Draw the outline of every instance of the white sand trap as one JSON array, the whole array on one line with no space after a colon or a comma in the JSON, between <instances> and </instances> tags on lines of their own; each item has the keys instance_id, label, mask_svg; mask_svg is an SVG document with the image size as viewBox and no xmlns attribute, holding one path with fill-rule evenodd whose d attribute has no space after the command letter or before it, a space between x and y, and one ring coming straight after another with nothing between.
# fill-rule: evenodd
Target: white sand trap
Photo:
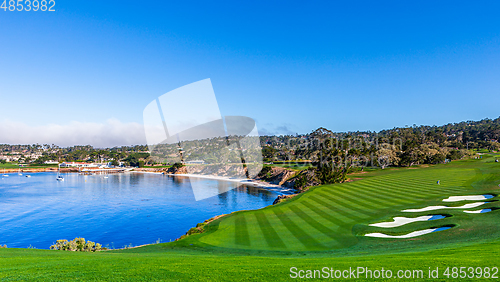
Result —
<instances>
[{"instance_id":1,"label":"white sand trap","mask_svg":"<svg viewBox=\"0 0 500 282\"><path fill-rule=\"evenodd\" d=\"M478 202L474 203L466 204L465 205L457 207L439 206L430 206L420 209L412 209L402 210L402 212L420 212L436 210L443 209L468 209L477 207L481 205L485 204L485 202Z\"/></svg>"},{"instance_id":2,"label":"white sand trap","mask_svg":"<svg viewBox=\"0 0 500 282\"><path fill-rule=\"evenodd\" d=\"M372 233L366 234L364 235L370 237L385 238L410 238L420 236L434 232L445 230L451 228L449 227L443 227L439 228L436 228L421 230L402 235L398 235L394 236L381 233Z\"/></svg>"},{"instance_id":3,"label":"white sand trap","mask_svg":"<svg viewBox=\"0 0 500 282\"><path fill-rule=\"evenodd\" d=\"M398 217L394 217L394 221L392 222L383 222L372 224L369 225L371 226L386 228L389 228L398 227L409 223L421 221L426 221L430 220L433 216L421 216L419 217L414 218Z\"/></svg>"},{"instance_id":4,"label":"white sand trap","mask_svg":"<svg viewBox=\"0 0 500 282\"><path fill-rule=\"evenodd\" d=\"M491 212L491 209L480 209L482 210L478 210L472 211L466 210L463 212L467 213L470 213L475 214L484 213Z\"/></svg>"},{"instance_id":5,"label":"white sand trap","mask_svg":"<svg viewBox=\"0 0 500 282\"><path fill-rule=\"evenodd\" d=\"M449 198L445 199L443 199L443 202L452 202L463 201L467 200L470 201L474 201L490 199L494 197L493 195L473 195L469 196L450 196Z\"/></svg>"}]
</instances>

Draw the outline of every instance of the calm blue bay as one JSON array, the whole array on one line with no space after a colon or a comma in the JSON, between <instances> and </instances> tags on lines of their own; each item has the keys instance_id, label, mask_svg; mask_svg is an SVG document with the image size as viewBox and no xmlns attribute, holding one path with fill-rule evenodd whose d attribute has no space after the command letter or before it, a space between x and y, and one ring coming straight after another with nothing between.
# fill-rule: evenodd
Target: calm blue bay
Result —
<instances>
[{"instance_id":1,"label":"calm blue bay","mask_svg":"<svg viewBox=\"0 0 500 282\"><path fill-rule=\"evenodd\" d=\"M76 237L82 237L109 247L118 248L153 243L159 239L163 242L173 241L198 223L217 215L230 213L234 211L261 208L271 204L280 192L244 186L227 191L231 183L212 180L201 180L208 189L228 192L200 201L195 201L189 180L176 178L155 174L130 173L110 175L106 178L102 175L63 174L65 181L56 181L56 173L32 173L30 178L16 174L0 178L0 244L6 244L10 248L25 248L30 246L41 249L47 249L58 239L72 239Z\"/></svg>"}]
</instances>

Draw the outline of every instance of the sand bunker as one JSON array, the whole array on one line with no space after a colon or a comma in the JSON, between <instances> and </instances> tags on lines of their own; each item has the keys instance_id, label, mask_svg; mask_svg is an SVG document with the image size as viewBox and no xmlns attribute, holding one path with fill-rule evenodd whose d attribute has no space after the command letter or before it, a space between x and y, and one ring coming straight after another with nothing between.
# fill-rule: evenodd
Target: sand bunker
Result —
<instances>
[{"instance_id":1,"label":"sand bunker","mask_svg":"<svg viewBox=\"0 0 500 282\"><path fill-rule=\"evenodd\" d=\"M466 210L463 212L468 213L474 213L472 214L485 213L490 212L493 210L491 209L480 209L482 210L470 211Z\"/></svg>"},{"instance_id":2,"label":"sand bunker","mask_svg":"<svg viewBox=\"0 0 500 282\"><path fill-rule=\"evenodd\" d=\"M451 196L448 198L443 200L443 202L449 202L466 201L464 200L472 201L476 201L481 200L490 199L494 197L493 195L473 195L469 196Z\"/></svg>"},{"instance_id":3,"label":"sand bunker","mask_svg":"<svg viewBox=\"0 0 500 282\"><path fill-rule=\"evenodd\" d=\"M435 232L446 230L452 228L450 227L439 227L441 228L436 228L421 230L402 235L398 235L394 236L381 233L372 233L366 234L364 235L370 237L385 238L410 238L419 236Z\"/></svg>"},{"instance_id":4,"label":"sand bunker","mask_svg":"<svg viewBox=\"0 0 500 282\"><path fill-rule=\"evenodd\" d=\"M398 227L409 223L421 221L427 221L441 219L446 217L442 215L430 215L428 216L422 216L414 218L398 217L394 217L394 221L392 222L383 222L372 224L369 225L371 226L386 228L389 228Z\"/></svg>"},{"instance_id":5,"label":"sand bunker","mask_svg":"<svg viewBox=\"0 0 500 282\"><path fill-rule=\"evenodd\" d=\"M443 209L468 209L477 207L486 203L487 202L475 202L477 203L464 204L466 205L456 207L440 206L430 206L420 209L410 209L404 210L401 212L420 212L436 210Z\"/></svg>"}]
</instances>

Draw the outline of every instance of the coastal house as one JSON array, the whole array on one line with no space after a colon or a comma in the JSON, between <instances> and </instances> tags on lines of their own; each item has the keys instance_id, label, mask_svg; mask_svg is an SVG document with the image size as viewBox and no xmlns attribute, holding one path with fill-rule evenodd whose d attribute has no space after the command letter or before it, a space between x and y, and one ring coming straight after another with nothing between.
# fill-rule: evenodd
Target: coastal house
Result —
<instances>
[{"instance_id":1,"label":"coastal house","mask_svg":"<svg viewBox=\"0 0 500 282\"><path fill-rule=\"evenodd\" d=\"M192 161L187 161L184 163L189 164L204 164L206 163L202 160L190 160Z\"/></svg>"},{"instance_id":2,"label":"coastal house","mask_svg":"<svg viewBox=\"0 0 500 282\"><path fill-rule=\"evenodd\" d=\"M7 162L14 162L18 161L20 157L18 156L6 155L8 156L4 155L0 155L0 160L5 160Z\"/></svg>"},{"instance_id":3,"label":"coastal house","mask_svg":"<svg viewBox=\"0 0 500 282\"><path fill-rule=\"evenodd\" d=\"M35 160L41 157L42 155L42 153L29 153L31 154L26 154L25 153L24 158L28 159L29 158L33 160Z\"/></svg>"},{"instance_id":4,"label":"coastal house","mask_svg":"<svg viewBox=\"0 0 500 282\"><path fill-rule=\"evenodd\" d=\"M99 167L99 165L98 164L82 162L65 162L61 163L60 167L65 168L73 167L82 168Z\"/></svg>"}]
</instances>

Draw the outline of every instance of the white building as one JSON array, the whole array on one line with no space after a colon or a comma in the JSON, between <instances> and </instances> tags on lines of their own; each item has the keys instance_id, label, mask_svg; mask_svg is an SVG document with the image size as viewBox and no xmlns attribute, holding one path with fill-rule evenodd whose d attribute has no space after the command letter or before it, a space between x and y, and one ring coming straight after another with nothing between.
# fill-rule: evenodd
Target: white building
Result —
<instances>
[{"instance_id":1,"label":"white building","mask_svg":"<svg viewBox=\"0 0 500 282\"><path fill-rule=\"evenodd\" d=\"M20 156L16 155L10 155L4 156L6 155L0 155L0 160L5 160L7 162L15 162L19 160Z\"/></svg>"},{"instance_id":2,"label":"white building","mask_svg":"<svg viewBox=\"0 0 500 282\"><path fill-rule=\"evenodd\" d=\"M64 168L71 167L86 168L95 167L99 167L99 165L97 164L92 163L78 162L64 162L62 163L61 163L60 167L66 167Z\"/></svg>"},{"instance_id":3,"label":"white building","mask_svg":"<svg viewBox=\"0 0 500 282\"><path fill-rule=\"evenodd\" d=\"M202 160L190 160L192 161L187 161L184 163L189 164L204 164L206 163Z\"/></svg>"}]
</instances>

